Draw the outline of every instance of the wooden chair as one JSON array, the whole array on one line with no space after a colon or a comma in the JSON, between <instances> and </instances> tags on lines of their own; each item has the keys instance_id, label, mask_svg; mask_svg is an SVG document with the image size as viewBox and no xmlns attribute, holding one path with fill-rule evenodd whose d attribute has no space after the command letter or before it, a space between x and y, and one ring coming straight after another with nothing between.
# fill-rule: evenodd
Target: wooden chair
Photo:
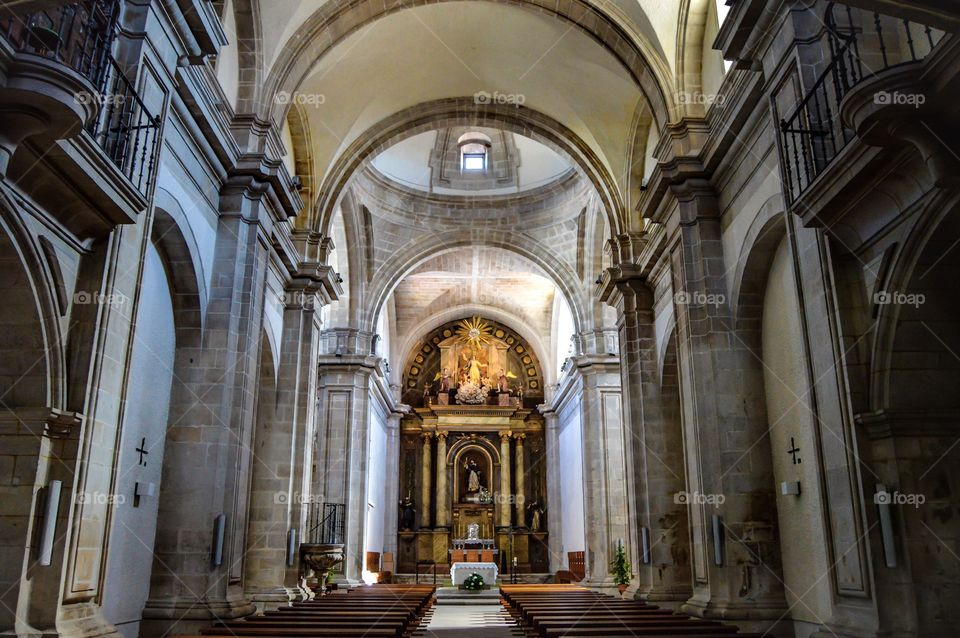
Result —
<instances>
[{"instance_id":1,"label":"wooden chair","mask_svg":"<svg viewBox=\"0 0 960 638\"><path fill-rule=\"evenodd\" d=\"M577 552L568 552L568 562L569 568L566 570L559 570L555 575L555 583L575 583L581 581L585 578L585 554L582 550Z\"/></svg>"}]
</instances>

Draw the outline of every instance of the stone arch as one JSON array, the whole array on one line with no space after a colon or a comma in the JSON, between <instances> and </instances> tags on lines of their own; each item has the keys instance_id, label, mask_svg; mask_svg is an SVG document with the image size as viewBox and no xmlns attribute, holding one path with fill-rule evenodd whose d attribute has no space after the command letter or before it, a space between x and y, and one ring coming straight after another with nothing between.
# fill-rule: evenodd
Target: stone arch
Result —
<instances>
[{"instance_id":1,"label":"stone arch","mask_svg":"<svg viewBox=\"0 0 960 638\"><path fill-rule=\"evenodd\" d=\"M398 251L379 268L373 277L369 299L371 310L363 320L363 330L370 330L390 294L403 277L421 263L434 256L464 247L480 245L498 248L520 255L542 269L560 290L573 312L575 327L579 332L582 325L589 323L589 318L579 293L579 283L573 270L563 261L544 249L533 250L517 242L516 233L500 230L485 229L481 232L467 233L460 231L451 231L437 234L413 245L409 245Z\"/></svg>"},{"instance_id":2,"label":"stone arch","mask_svg":"<svg viewBox=\"0 0 960 638\"><path fill-rule=\"evenodd\" d=\"M0 286L3 290L4 300L3 307L13 314L6 317L3 323L8 332L16 335L3 350L0 359L0 391L3 404L8 407L63 408L66 400L66 363L62 343L53 264L46 264L38 245L18 217L15 205L4 195L0 195L0 258L4 263L0 276Z\"/></svg>"},{"instance_id":3,"label":"stone arch","mask_svg":"<svg viewBox=\"0 0 960 638\"><path fill-rule=\"evenodd\" d=\"M769 266L780 243L786 236L786 221L782 199L779 194L771 197L762 205L747 231L742 244L731 286L731 313L736 331L745 335L759 333L763 304L763 294L769 272ZM759 342L746 341L754 351L759 347Z\"/></svg>"},{"instance_id":4,"label":"stone arch","mask_svg":"<svg viewBox=\"0 0 960 638\"><path fill-rule=\"evenodd\" d=\"M477 304L467 304L450 308L442 312L432 315L412 328L404 341L396 346L395 353L399 355L398 359L408 363L409 355L420 336L426 334L451 321L464 316L480 315L504 324L516 331L519 336L532 346L543 366L542 372L545 386L548 386L556 382L554 366L546 362L551 359L546 356L549 352L546 345L537 333L529 329L520 318L499 308Z\"/></svg>"},{"instance_id":5,"label":"stone arch","mask_svg":"<svg viewBox=\"0 0 960 638\"><path fill-rule=\"evenodd\" d=\"M624 204L616 180L590 146L571 130L547 115L526 107L503 104L480 104L472 96L435 100L402 110L373 126L341 152L323 180L316 205L317 230L326 234L333 215L354 177L369 160L396 143L425 131L454 126L479 126L502 129L530 138L550 148L579 168L590 182L596 191L613 235L625 232L628 227Z\"/></svg>"},{"instance_id":6,"label":"stone arch","mask_svg":"<svg viewBox=\"0 0 960 638\"><path fill-rule=\"evenodd\" d=\"M51 608L56 608L59 581L52 580L59 571L55 566L35 569L35 556L26 556L24 548L33 546L27 531L37 522L32 519L48 493L41 486L51 479L62 480L67 493L76 480L73 475L76 428L62 436L54 426L66 401L65 356L62 352L54 278L37 244L20 218L13 202L0 189L0 292L4 296L0 312L4 333L0 348L0 421L2 446L11 469L0 477L0 487L4 494L4 515L0 519L0 629L9 633L54 625ZM61 562L64 552L62 541L55 544L54 566ZM67 522L64 504L58 523L61 529ZM18 470L12 471L14 459Z\"/></svg>"},{"instance_id":7,"label":"stone arch","mask_svg":"<svg viewBox=\"0 0 960 638\"><path fill-rule=\"evenodd\" d=\"M471 315L458 314L442 323L437 324L426 332L413 332L407 350L403 352L403 372L401 388L403 402L414 405L421 396L422 384L433 382L430 373L439 372L442 366L440 344L454 336L457 324ZM542 395L546 386L542 360L539 352L526 338L509 323L502 323L488 316L479 314L491 326L495 338L506 343L508 360L512 358L517 368L503 366L518 373L517 382L521 383L527 395L537 397ZM487 370L489 376L494 376L495 370Z\"/></svg>"},{"instance_id":8,"label":"stone arch","mask_svg":"<svg viewBox=\"0 0 960 638\"><path fill-rule=\"evenodd\" d=\"M293 223L297 229L309 229L315 227L314 212L310 204L314 199L315 185L314 187L315 166L311 131L304 106L296 103L287 113L287 122L293 147L286 150L293 155L295 175L300 179L301 186L299 192L305 207L305 211L294 218Z\"/></svg>"},{"instance_id":9,"label":"stone arch","mask_svg":"<svg viewBox=\"0 0 960 638\"><path fill-rule=\"evenodd\" d=\"M152 607L152 601L164 598L169 592L164 589L170 581L177 579L179 560L183 554L181 530L174 526L179 517L174 513L184 510L183 494L188 493L189 477L198 458L204 458L198 450L205 445L196 440L195 419L190 418L203 403L203 398L195 392L204 371L195 365L201 358L203 347L203 318L207 295L198 246L179 202L167 191L157 188L157 202L150 239L160 254L165 268L173 301L174 315L175 349L168 421L162 455L162 477L159 485L157 519L150 592L145 606Z\"/></svg>"},{"instance_id":10,"label":"stone arch","mask_svg":"<svg viewBox=\"0 0 960 638\"><path fill-rule=\"evenodd\" d=\"M680 0L678 13L675 64L676 70L673 88L676 92L677 108L683 110L685 116L703 116L706 110L704 105L695 100L680 100L679 95L695 95L703 92L703 80L704 38L710 13L711 5L715 0Z\"/></svg>"},{"instance_id":11,"label":"stone arch","mask_svg":"<svg viewBox=\"0 0 960 638\"><path fill-rule=\"evenodd\" d=\"M452 470L453 486L452 495L454 502L458 502L459 496L460 482L457 478L460 460L464 454L472 450L479 450L488 461L487 490L494 491L495 472L502 462L497 447L484 437L473 438L468 437L457 440L449 447L445 461Z\"/></svg>"},{"instance_id":12,"label":"stone arch","mask_svg":"<svg viewBox=\"0 0 960 638\"><path fill-rule=\"evenodd\" d=\"M248 524L249 543L244 568L244 589L253 598L285 581L286 557L269 539L286 532L286 525L279 527L275 521L280 520L286 522L287 503L276 497L288 489L288 482L277 468L289 464L289 455L278 458L272 444L274 438L286 439L284 432L276 432L284 426L276 421L278 384L277 380L276 351L270 330L262 329L261 342L257 375L257 394L255 410L255 428L252 444L249 497L250 513Z\"/></svg>"},{"instance_id":13,"label":"stone arch","mask_svg":"<svg viewBox=\"0 0 960 638\"><path fill-rule=\"evenodd\" d=\"M370 0L334 0L326 3L306 20L281 51L266 80L259 104L261 113L270 113L280 122L287 105L268 102L280 92L293 93L302 83L316 63L346 37L373 22L413 5L383 3ZM583 31L609 51L631 75L655 113L658 126L662 127L670 120L673 109L671 98L668 66L644 38L630 27L625 19L617 19L593 4L572 0L507 0L509 4L556 17ZM436 3L450 0L429 0Z\"/></svg>"},{"instance_id":14,"label":"stone arch","mask_svg":"<svg viewBox=\"0 0 960 638\"><path fill-rule=\"evenodd\" d=\"M946 194L932 199L917 216L918 222L910 231L900 250L893 257L886 282L880 282L877 291L889 295L924 295L922 303L879 303L876 298L869 300L876 305L876 337L873 347L869 397L870 410L916 410L922 407L914 401L923 401L925 407L960 410L955 389L960 377L960 363L952 353L960 352L956 337L960 331L939 329L960 315L954 289L956 279L960 274L960 256L953 245L960 233L960 196ZM908 361L920 359L939 362L926 366Z\"/></svg>"},{"instance_id":15,"label":"stone arch","mask_svg":"<svg viewBox=\"0 0 960 638\"><path fill-rule=\"evenodd\" d=\"M177 199L168 190L158 186L155 192L155 211L151 233L151 241L155 244L169 266L168 275L176 280L172 282L175 292L175 303L196 303L196 308L189 308L201 311L205 308L208 296L202 263L200 259L201 252L185 212ZM202 312L196 323L202 327ZM195 295L195 300L190 300L189 295Z\"/></svg>"},{"instance_id":16,"label":"stone arch","mask_svg":"<svg viewBox=\"0 0 960 638\"><path fill-rule=\"evenodd\" d=\"M256 111L256 105L261 98L264 81L264 61L261 30L260 5L259 0L232 0L236 27L236 42L238 58L239 77L236 112L247 113ZM276 121L282 121L281 117Z\"/></svg>"}]
</instances>

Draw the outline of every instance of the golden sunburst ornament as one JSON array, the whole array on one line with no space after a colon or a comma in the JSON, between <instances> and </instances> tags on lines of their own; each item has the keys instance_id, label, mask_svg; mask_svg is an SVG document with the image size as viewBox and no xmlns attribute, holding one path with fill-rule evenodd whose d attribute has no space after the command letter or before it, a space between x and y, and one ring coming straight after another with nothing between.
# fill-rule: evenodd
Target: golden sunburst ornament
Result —
<instances>
[{"instance_id":1,"label":"golden sunburst ornament","mask_svg":"<svg viewBox=\"0 0 960 638\"><path fill-rule=\"evenodd\" d=\"M491 343L491 339L492 329L490 325L482 321L480 317L475 316L474 318L461 320L456 330L456 335L460 341L474 347L477 347Z\"/></svg>"}]
</instances>

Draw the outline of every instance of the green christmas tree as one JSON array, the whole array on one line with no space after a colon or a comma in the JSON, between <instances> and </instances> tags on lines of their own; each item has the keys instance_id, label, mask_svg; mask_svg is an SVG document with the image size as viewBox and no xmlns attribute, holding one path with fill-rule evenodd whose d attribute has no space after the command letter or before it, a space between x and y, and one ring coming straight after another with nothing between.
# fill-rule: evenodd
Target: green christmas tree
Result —
<instances>
[{"instance_id":1,"label":"green christmas tree","mask_svg":"<svg viewBox=\"0 0 960 638\"><path fill-rule=\"evenodd\" d=\"M620 585L629 585L631 578L631 566L627 559L624 547L622 542L618 540L618 543L614 559L611 565L611 569L614 579L615 584Z\"/></svg>"}]
</instances>

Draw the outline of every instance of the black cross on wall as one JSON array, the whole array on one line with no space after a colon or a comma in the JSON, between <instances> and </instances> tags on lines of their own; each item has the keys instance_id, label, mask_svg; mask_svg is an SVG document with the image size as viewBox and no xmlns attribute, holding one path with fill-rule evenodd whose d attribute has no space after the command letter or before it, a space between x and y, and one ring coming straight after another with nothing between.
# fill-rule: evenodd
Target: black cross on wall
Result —
<instances>
[{"instance_id":1,"label":"black cross on wall","mask_svg":"<svg viewBox=\"0 0 960 638\"><path fill-rule=\"evenodd\" d=\"M786 452L791 455L793 464L800 464L802 461L799 456L800 449L796 445L793 437L791 437L790 440L791 449Z\"/></svg>"},{"instance_id":2,"label":"black cross on wall","mask_svg":"<svg viewBox=\"0 0 960 638\"><path fill-rule=\"evenodd\" d=\"M135 448L135 451L139 453L139 465L146 466L146 461L144 457L150 453L145 448L145 437L142 437L139 447Z\"/></svg>"}]
</instances>

